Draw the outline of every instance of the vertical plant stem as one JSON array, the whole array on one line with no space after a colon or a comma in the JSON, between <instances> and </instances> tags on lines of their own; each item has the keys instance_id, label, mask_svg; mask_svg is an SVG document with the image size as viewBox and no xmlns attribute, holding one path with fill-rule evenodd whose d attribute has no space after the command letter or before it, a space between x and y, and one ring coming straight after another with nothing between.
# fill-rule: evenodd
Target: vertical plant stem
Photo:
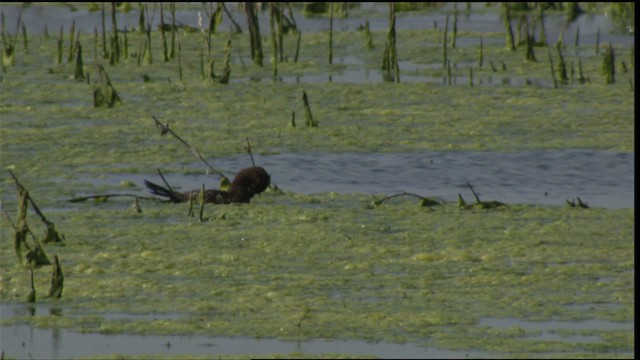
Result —
<instances>
[{"instance_id":1,"label":"vertical plant stem","mask_svg":"<svg viewBox=\"0 0 640 360\"><path fill-rule=\"evenodd\" d=\"M544 14L543 7L539 4L541 3L537 3L536 5L538 8L538 12L539 10L538 16L540 24L540 42L544 44L546 47L547 43L547 36L544 23Z\"/></svg>"},{"instance_id":2,"label":"vertical plant stem","mask_svg":"<svg viewBox=\"0 0 640 360\"><path fill-rule=\"evenodd\" d=\"M294 58L294 63L298 63L300 45L301 39L301 33L302 32L298 31L297 35L297 41L296 50Z\"/></svg>"},{"instance_id":3,"label":"vertical plant stem","mask_svg":"<svg viewBox=\"0 0 640 360\"><path fill-rule=\"evenodd\" d=\"M112 42L113 46L111 50L113 54L111 55L115 62L119 62L121 58L120 43L118 36L117 22L116 11L116 2L111 2L112 8L111 14L112 26L112 36L113 40Z\"/></svg>"},{"instance_id":4,"label":"vertical plant stem","mask_svg":"<svg viewBox=\"0 0 640 360\"><path fill-rule=\"evenodd\" d=\"M205 203L205 186L203 183L202 186L201 191L199 195L200 204L199 217L199 221L202 222L203 220L203 214Z\"/></svg>"},{"instance_id":5,"label":"vertical plant stem","mask_svg":"<svg viewBox=\"0 0 640 360\"><path fill-rule=\"evenodd\" d=\"M446 15L444 34L443 43L443 68L446 68L447 64L447 40L448 28L449 18L449 14Z\"/></svg>"},{"instance_id":6,"label":"vertical plant stem","mask_svg":"<svg viewBox=\"0 0 640 360\"><path fill-rule=\"evenodd\" d=\"M270 1L269 6L269 20L270 30L271 50L271 54L272 72L273 80L276 81L278 73L278 57L277 53L278 53L276 36L275 27L275 16L274 3Z\"/></svg>"},{"instance_id":7,"label":"vertical plant stem","mask_svg":"<svg viewBox=\"0 0 640 360\"><path fill-rule=\"evenodd\" d=\"M615 56L613 48L610 41L608 45L605 49L603 60L602 71L605 78L605 83L610 84L615 83Z\"/></svg>"},{"instance_id":8,"label":"vertical plant stem","mask_svg":"<svg viewBox=\"0 0 640 360\"><path fill-rule=\"evenodd\" d=\"M333 2L329 2L330 14L330 18L329 39L329 65L333 64L332 63L333 55L332 51L333 35Z\"/></svg>"},{"instance_id":9,"label":"vertical plant stem","mask_svg":"<svg viewBox=\"0 0 640 360\"><path fill-rule=\"evenodd\" d=\"M458 16L457 7L457 3L458 2L454 3L454 17L452 27L453 35L452 33L452 38L451 47L452 49L456 48L457 28L457 14Z\"/></svg>"},{"instance_id":10,"label":"vertical plant stem","mask_svg":"<svg viewBox=\"0 0 640 360\"><path fill-rule=\"evenodd\" d=\"M23 22L22 26L23 42L24 49L26 54L28 54L28 40L26 28L26 26Z\"/></svg>"},{"instance_id":11,"label":"vertical plant stem","mask_svg":"<svg viewBox=\"0 0 640 360\"><path fill-rule=\"evenodd\" d=\"M101 3L101 15L102 35L102 56L103 60L108 58L107 49L106 37L105 16L105 2Z\"/></svg>"},{"instance_id":12,"label":"vertical plant stem","mask_svg":"<svg viewBox=\"0 0 640 360\"><path fill-rule=\"evenodd\" d=\"M123 59L128 59L128 34L127 27L125 27L124 30L123 37L122 56Z\"/></svg>"},{"instance_id":13,"label":"vertical plant stem","mask_svg":"<svg viewBox=\"0 0 640 360\"><path fill-rule=\"evenodd\" d=\"M263 64L263 55L261 43L261 39L258 19L254 2L245 2L245 10L250 34L251 54L255 65L262 66Z\"/></svg>"},{"instance_id":14,"label":"vertical plant stem","mask_svg":"<svg viewBox=\"0 0 640 360\"><path fill-rule=\"evenodd\" d=\"M284 57L284 53L283 48L284 50L283 33L284 12L284 8L285 4L282 2L280 2L278 7L279 13L279 17L277 18L278 46L279 55L279 59L280 63L285 61Z\"/></svg>"},{"instance_id":15,"label":"vertical plant stem","mask_svg":"<svg viewBox=\"0 0 640 360\"><path fill-rule=\"evenodd\" d=\"M74 78L77 80L81 80L85 78L84 70L83 67L82 52L82 48L78 39L78 43L76 45L77 50L75 51L77 52L75 69L74 74Z\"/></svg>"},{"instance_id":16,"label":"vertical plant stem","mask_svg":"<svg viewBox=\"0 0 640 360\"><path fill-rule=\"evenodd\" d=\"M557 89L558 85L555 73L551 52L548 49L548 54L551 72L552 78L553 79L554 89Z\"/></svg>"},{"instance_id":17,"label":"vertical plant stem","mask_svg":"<svg viewBox=\"0 0 640 360\"><path fill-rule=\"evenodd\" d=\"M96 25L94 28L94 62L98 62L98 51L99 37L97 27Z\"/></svg>"},{"instance_id":18,"label":"vertical plant stem","mask_svg":"<svg viewBox=\"0 0 640 360\"><path fill-rule=\"evenodd\" d=\"M176 25L175 21L176 17L175 12L176 8L175 6L175 2L171 2L170 5L170 10L172 17L171 38L171 45L169 57L172 59L175 57L175 43ZM181 74L181 70L180 68L180 72Z\"/></svg>"},{"instance_id":19,"label":"vertical plant stem","mask_svg":"<svg viewBox=\"0 0 640 360\"><path fill-rule=\"evenodd\" d=\"M597 30L596 36L595 51L596 55L600 54L599 53L599 49L600 35L600 27L598 27Z\"/></svg>"},{"instance_id":20,"label":"vertical plant stem","mask_svg":"<svg viewBox=\"0 0 640 360\"><path fill-rule=\"evenodd\" d=\"M503 20L505 28L506 34L506 46L511 52L516 50L511 22L511 18L509 10L508 4L502 2L503 14Z\"/></svg>"},{"instance_id":21,"label":"vertical plant stem","mask_svg":"<svg viewBox=\"0 0 640 360\"><path fill-rule=\"evenodd\" d=\"M160 2L160 26L162 42L163 50L163 62L168 62L169 60L169 53L166 36L164 18L164 14L162 2Z\"/></svg>"},{"instance_id":22,"label":"vertical plant stem","mask_svg":"<svg viewBox=\"0 0 640 360\"><path fill-rule=\"evenodd\" d=\"M563 55L562 55L560 43L558 43L556 47L558 52L559 59L558 70L558 74L561 82L562 80L563 82L568 80L567 73L566 64Z\"/></svg>"},{"instance_id":23,"label":"vertical plant stem","mask_svg":"<svg viewBox=\"0 0 640 360\"><path fill-rule=\"evenodd\" d=\"M182 82L183 79L183 76L181 60L181 49L180 38L178 35L178 64L179 78Z\"/></svg>"},{"instance_id":24,"label":"vertical plant stem","mask_svg":"<svg viewBox=\"0 0 640 360\"><path fill-rule=\"evenodd\" d=\"M58 40L56 58L55 60L56 64L60 64L62 63L63 43L63 25L61 25L60 30L60 35Z\"/></svg>"},{"instance_id":25,"label":"vertical plant stem","mask_svg":"<svg viewBox=\"0 0 640 360\"><path fill-rule=\"evenodd\" d=\"M73 19L71 27L69 34L69 52L68 56L67 63L71 63L73 61L74 51L74 47L75 27L75 19Z\"/></svg>"}]
</instances>

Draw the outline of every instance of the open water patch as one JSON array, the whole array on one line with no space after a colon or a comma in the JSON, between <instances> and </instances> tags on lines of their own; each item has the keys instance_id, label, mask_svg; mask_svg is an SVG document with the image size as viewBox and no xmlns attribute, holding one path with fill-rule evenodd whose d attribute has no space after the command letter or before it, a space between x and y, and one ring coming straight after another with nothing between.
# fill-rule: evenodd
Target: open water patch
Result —
<instances>
[{"instance_id":1,"label":"open water patch","mask_svg":"<svg viewBox=\"0 0 640 360\"><path fill-rule=\"evenodd\" d=\"M69 358L115 354L126 355L160 355L164 356L195 355L216 357L220 355L259 355L299 353L313 355L332 354L367 355L382 358L430 358L497 357L498 354L480 351L460 351L446 350L424 347L413 344L399 344L387 342L375 342L359 340L335 340L321 339L306 341L285 341L277 339L192 335L143 335L121 334L80 333L58 328L43 329L27 325L9 325L0 327L2 352L10 358ZM24 306L2 303L2 321L15 315L56 314L63 311L59 308L50 308L45 305ZM177 314L164 315L160 314L136 315L110 313L108 317L146 319L173 317Z\"/></svg>"},{"instance_id":2,"label":"open water patch","mask_svg":"<svg viewBox=\"0 0 640 360\"><path fill-rule=\"evenodd\" d=\"M470 182L483 201L495 200L510 204L566 205L565 201L579 197L593 207L612 208L634 208L634 154L586 150L545 150L507 153L501 152L431 152L397 153L288 153L273 155L256 155L256 164L264 167L272 175L272 183L286 191L307 194L332 192L343 193L388 194L410 192L425 196L442 198L447 201L457 201L458 192L468 201L474 201L473 196L466 183ZM185 174L177 173L165 174L169 184L183 190L199 189L203 183L208 187L218 183L202 172ZM149 196L143 184L143 178L161 183L157 174L117 174L97 181L101 184L117 185L121 180L129 180L139 185L140 195ZM229 158L207 159L217 169L241 169L251 165L247 155ZM189 163L188 168L202 168L201 163Z\"/></svg>"}]
</instances>

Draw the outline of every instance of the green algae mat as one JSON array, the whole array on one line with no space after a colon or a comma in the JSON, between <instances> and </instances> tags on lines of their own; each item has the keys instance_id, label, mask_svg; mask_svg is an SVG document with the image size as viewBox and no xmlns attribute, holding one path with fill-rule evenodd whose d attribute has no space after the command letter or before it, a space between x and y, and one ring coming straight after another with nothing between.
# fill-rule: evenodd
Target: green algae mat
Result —
<instances>
[{"instance_id":1,"label":"green algae mat","mask_svg":"<svg viewBox=\"0 0 640 360\"><path fill-rule=\"evenodd\" d=\"M66 201L76 196L114 192L146 192L127 179L127 174L155 176L157 167L178 173L179 164L195 159L176 139L161 137L152 120L154 115L212 159L246 153L246 137L255 153L323 152L501 151L586 149L634 152L634 49L614 45L618 62L625 61L628 72L618 71L615 84L605 84L601 56L588 47L569 48L564 55L584 72L588 82L571 81L553 88L546 48L538 48L538 63L525 62L524 49L505 51L502 33L483 34L485 67L474 67L474 81L451 86L425 82L375 83L296 83L272 81L271 68L251 66L248 34L215 33L211 38L216 73L223 73L225 45L231 40L232 67L229 85L202 79L202 33L181 31L181 59L138 61L145 34L129 32L130 57L114 65L96 55L100 37L82 33L85 80L74 80L75 61L55 63L59 35L29 35L28 53L18 43L14 63L3 65L0 108L0 197L13 219L18 205L14 182L5 169L9 166L66 240L42 245L49 258L58 255L65 280L61 299L45 298L51 277L50 265L33 271L38 303L65 309L62 314L2 318L2 327L24 323L43 328L58 327L80 332L258 337L302 341L309 339L369 340L416 344L440 349L485 351L496 356L574 357L631 356L635 348L633 322L634 317L634 210L512 204L494 209L463 209L453 202L425 208L414 198L396 198L378 205L379 195L325 193L306 195L271 189L248 204L204 207L204 221L187 217L188 207L140 199L138 212L127 198L73 203ZM4 215L0 221L0 301L13 304L25 303L31 287L29 271L19 265L14 250L12 224ZM326 33L303 34L299 61L279 63L280 76L338 75L350 66L324 64ZM441 61L441 31L397 30L399 59L427 65ZM387 31L373 31L374 50L364 50L365 36L363 32L336 32L333 37L334 54L357 54L371 71L377 70ZM96 63L102 64L121 100L112 107L94 107L94 90L107 79ZM553 340L543 330L515 324L504 327L486 325L487 318L573 325L553 332ZM478 62L478 46L460 46L448 55L461 65ZM481 85L478 80L494 76L522 79L529 85ZM302 91L306 92L317 128L305 127ZM153 314L172 314L171 319L113 318L110 314ZM120 187L95 184L104 174L122 174ZM30 209L27 222L38 237L45 229ZM159 32L152 32L154 56L162 52ZM292 54L298 37L285 35L285 49ZM495 76L487 61L506 64ZM459 39L477 39L481 34L460 32ZM591 319L613 326L580 326ZM443 71L429 68L427 76L442 77ZM400 71L401 79L410 79L413 73ZM457 76L468 77L468 69L458 70ZM218 186L214 176L207 188ZM557 65L558 53L549 51Z\"/></svg>"}]
</instances>

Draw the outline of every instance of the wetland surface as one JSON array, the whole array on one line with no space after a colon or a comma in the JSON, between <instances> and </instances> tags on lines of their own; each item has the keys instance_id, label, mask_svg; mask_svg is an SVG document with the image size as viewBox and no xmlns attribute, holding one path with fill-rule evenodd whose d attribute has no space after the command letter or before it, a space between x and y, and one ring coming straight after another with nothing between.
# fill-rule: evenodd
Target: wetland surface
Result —
<instances>
[{"instance_id":1,"label":"wetland surface","mask_svg":"<svg viewBox=\"0 0 640 360\"><path fill-rule=\"evenodd\" d=\"M596 12L584 14L565 28L565 60L577 69L578 59L588 81L569 80L554 90L546 47L534 47L539 62L525 62L524 48L506 51L498 6L474 5L468 12L459 4L458 47L449 50L453 69L451 86L442 65L442 40L446 13L453 15L453 5L397 14L397 41L401 83L384 82L380 65L388 27L387 6L366 4L349 10L349 16L334 19L334 65L327 64L328 16L303 17L298 6L292 10L302 32L299 62L292 61L298 35L284 34L284 60L274 81L270 61L268 10L259 15L266 61L262 69L251 63L248 34L230 34L227 17L211 40L216 74L223 73L224 44L232 40L230 84L201 80L202 33L180 30L181 60L162 61L160 32L152 31L153 63L138 63L145 36L130 29L137 24L139 9L118 13L118 28L129 27L129 57L112 66L98 55L93 29L101 23L99 11L36 4L24 10L28 49L17 39L14 65L5 65L0 80L0 198L13 218L17 207L15 184L4 168L11 168L46 215L67 238L62 244L43 244L48 256L58 255L65 277L62 299L46 299L52 268L47 265L35 271L36 304L26 304L31 275L15 259L12 225L4 215L0 221L0 254L1 348L7 358L40 357L232 356L429 357L634 357L634 84L633 37L620 22ZM72 203L67 200L80 196L121 193L149 196L142 179L160 183L156 168L178 189L217 188L219 180L176 139L163 135L154 127L153 114L199 150L209 163L229 176L252 163L245 147L249 137L256 163L265 167L279 189L268 190L249 204L204 207L204 222L187 216L188 206L141 199L136 212L129 197ZM101 80L95 63L103 64L122 101L111 108L93 108L93 85ZM81 32L86 80L73 80L74 61L66 62L71 20ZM616 83L605 85L601 55L595 51L596 28L602 45L611 42L616 52ZM459 208L456 196L475 202L466 182L471 182L483 201L497 200L509 205L489 210ZM565 20L562 11L544 13L550 45L556 40ZM379 204L380 198L405 191L442 200L444 205L423 208L415 197L398 197ZM186 4L175 15L181 24L197 27L199 4ZM317 128L306 128L301 94L306 91ZM2 4L9 32L13 34L18 6ZM63 62L55 63L59 26L64 25ZM364 32L356 28L369 20L374 48L366 49ZM37 236L45 228L30 210L27 221ZM579 197L592 208L570 208L565 201ZM246 26L242 10L229 8L237 21ZM483 40L484 66L478 64L480 36ZM550 49L555 64L559 60L554 45ZM580 45L572 40L579 26Z\"/></svg>"}]
</instances>

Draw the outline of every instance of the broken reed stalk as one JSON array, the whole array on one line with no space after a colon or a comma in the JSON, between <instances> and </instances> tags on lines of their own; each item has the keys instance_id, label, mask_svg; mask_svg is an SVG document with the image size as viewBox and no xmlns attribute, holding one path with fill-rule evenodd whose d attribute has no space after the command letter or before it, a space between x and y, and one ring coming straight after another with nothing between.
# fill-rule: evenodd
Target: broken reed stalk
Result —
<instances>
[{"instance_id":1,"label":"broken reed stalk","mask_svg":"<svg viewBox=\"0 0 640 360\"><path fill-rule=\"evenodd\" d=\"M73 76L75 80L82 80L86 77L85 76L82 57L82 48L79 42L76 45L76 53L77 51L76 57L76 61L75 68Z\"/></svg>"},{"instance_id":2,"label":"broken reed stalk","mask_svg":"<svg viewBox=\"0 0 640 360\"><path fill-rule=\"evenodd\" d=\"M516 49L514 40L513 31L511 24L511 18L508 4L502 3L503 14L502 15L506 33L506 47L511 51L515 51Z\"/></svg>"},{"instance_id":3,"label":"broken reed stalk","mask_svg":"<svg viewBox=\"0 0 640 360\"><path fill-rule=\"evenodd\" d=\"M383 55L383 61L382 68L384 72L383 76L385 81L393 82L392 81L400 82L399 75L399 69L397 57L396 37L395 22L396 19L395 14L395 7L393 1L389 5L390 20L389 18L390 25Z\"/></svg>"},{"instance_id":4,"label":"broken reed stalk","mask_svg":"<svg viewBox=\"0 0 640 360\"><path fill-rule=\"evenodd\" d=\"M610 41L607 47L606 45L602 66L602 72L605 77L605 83L610 84L615 83L615 57L614 50Z\"/></svg>"},{"instance_id":5,"label":"broken reed stalk","mask_svg":"<svg viewBox=\"0 0 640 360\"><path fill-rule=\"evenodd\" d=\"M94 107L105 107L112 108L116 103L123 102L112 85L106 71L102 65L98 64L98 69L100 77L104 83L100 84L94 84L93 89Z\"/></svg>"},{"instance_id":6,"label":"broken reed stalk","mask_svg":"<svg viewBox=\"0 0 640 360\"><path fill-rule=\"evenodd\" d=\"M447 40L448 28L449 18L449 14L447 14L446 17L444 33L443 44L443 68L447 68Z\"/></svg>"},{"instance_id":7,"label":"broken reed stalk","mask_svg":"<svg viewBox=\"0 0 640 360\"><path fill-rule=\"evenodd\" d=\"M67 63L71 63L73 60L74 51L74 46L75 26L75 19L73 19L71 27L69 33L69 51L67 61Z\"/></svg>"},{"instance_id":8,"label":"broken reed stalk","mask_svg":"<svg viewBox=\"0 0 640 360\"><path fill-rule=\"evenodd\" d=\"M452 27L452 33L453 31L452 38L451 47L452 49L456 48L457 28L457 3L454 3L454 17Z\"/></svg>"},{"instance_id":9,"label":"broken reed stalk","mask_svg":"<svg viewBox=\"0 0 640 360\"><path fill-rule=\"evenodd\" d=\"M499 201L481 201L478 195L473 188L469 182L467 182L467 185L471 190L476 200L476 204L466 205L464 200L460 194L458 194L458 203L459 207L466 209L477 207L481 209L494 209L500 206L509 206Z\"/></svg>"},{"instance_id":10,"label":"broken reed stalk","mask_svg":"<svg viewBox=\"0 0 640 360\"><path fill-rule=\"evenodd\" d=\"M26 54L28 54L28 41L26 27L24 23L22 25L23 42L23 46Z\"/></svg>"},{"instance_id":11,"label":"broken reed stalk","mask_svg":"<svg viewBox=\"0 0 640 360\"><path fill-rule=\"evenodd\" d=\"M579 33L580 29L578 25L576 28L576 30L574 42L574 47L579 47Z\"/></svg>"},{"instance_id":12,"label":"broken reed stalk","mask_svg":"<svg viewBox=\"0 0 640 360\"><path fill-rule=\"evenodd\" d=\"M30 279L31 289L27 297L27 302L30 303L35 303L36 299L36 293L34 283L34 276L33 269L30 269Z\"/></svg>"},{"instance_id":13,"label":"broken reed stalk","mask_svg":"<svg viewBox=\"0 0 640 360\"><path fill-rule=\"evenodd\" d=\"M60 242L64 240L64 236L55 231L55 225L46 218L34 201L27 193L26 197L34 208L34 210L41 220L46 225L47 229L47 235L44 241L45 243L50 242ZM11 170L7 170L11 176L13 178L19 193L27 192L26 188L21 184L15 175Z\"/></svg>"},{"instance_id":14,"label":"broken reed stalk","mask_svg":"<svg viewBox=\"0 0 640 360\"><path fill-rule=\"evenodd\" d=\"M299 53L301 38L301 33L302 32L298 31L297 35L297 42L295 54L294 59L294 63L297 63L298 61Z\"/></svg>"},{"instance_id":15,"label":"broken reed stalk","mask_svg":"<svg viewBox=\"0 0 640 360\"><path fill-rule=\"evenodd\" d=\"M119 62L121 58L121 53L120 44L118 36L117 22L116 13L116 2L111 3L112 9L111 7L112 35L112 41L111 39L112 46L111 50L110 59L115 63Z\"/></svg>"},{"instance_id":16,"label":"broken reed stalk","mask_svg":"<svg viewBox=\"0 0 640 360\"><path fill-rule=\"evenodd\" d=\"M471 67L469 67L469 86L474 86L473 77L473 68Z\"/></svg>"},{"instance_id":17,"label":"broken reed stalk","mask_svg":"<svg viewBox=\"0 0 640 360\"><path fill-rule=\"evenodd\" d=\"M366 19L364 28L365 34L365 45L364 47L369 50L374 48L372 37L370 30L370 26L368 20L367 21Z\"/></svg>"},{"instance_id":18,"label":"broken reed stalk","mask_svg":"<svg viewBox=\"0 0 640 360\"><path fill-rule=\"evenodd\" d=\"M219 80L220 84L228 84L230 77L231 68L230 70L231 45L231 40L228 40L225 46L224 51L225 55L224 56L224 70L223 74Z\"/></svg>"},{"instance_id":19,"label":"broken reed stalk","mask_svg":"<svg viewBox=\"0 0 640 360\"><path fill-rule=\"evenodd\" d=\"M275 14L280 15L276 18L277 30L278 43L279 61L281 62L285 62L284 53L284 42L283 37L284 31L283 26L283 22L285 18L284 13L284 3L280 3L279 7L277 8L278 12Z\"/></svg>"},{"instance_id":20,"label":"broken reed stalk","mask_svg":"<svg viewBox=\"0 0 640 360\"><path fill-rule=\"evenodd\" d=\"M169 127L168 123L164 124L160 123L158 119L153 115L152 116L154 121L157 128L161 130L161 135L164 135L169 132L172 136L178 140L184 145L199 159L206 165L208 170L212 172L217 174L227 181L229 180L223 173L213 168L204 158L197 149L189 144L179 136L171 129Z\"/></svg>"},{"instance_id":21,"label":"broken reed stalk","mask_svg":"<svg viewBox=\"0 0 640 360\"><path fill-rule=\"evenodd\" d=\"M554 89L557 89L558 87L558 83L555 74L555 72L551 53L548 49L548 54L551 72L552 77L553 79Z\"/></svg>"},{"instance_id":22,"label":"broken reed stalk","mask_svg":"<svg viewBox=\"0 0 640 360\"><path fill-rule=\"evenodd\" d=\"M333 54L332 50L333 38L333 2L329 2L330 16L329 37L329 57L328 62L329 60L329 65L332 65Z\"/></svg>"},{"instance_id":23,"label":"broken reed stalk","mask_svg":"<svg viewBox=\"0 0 640 360\"><path fill-rule=\"evenodd\" d=\"M597 28L596 36L595 51L596 55L600 54L599 53L600 34L600 27Z\"/></svg>"},{"instance_id":24,"label":"broken reed stalk","mask_svg":"<svg viewBox=\"0 0 640 360\"><path fill-rule=\"evenodd\" d=\"M175 10L176 12L175 2L170 2L169 7L170 5L170 10L172 18L171 35L171 46L169 56L170 60L171 59L175 58L175 43L176 25L175 20L176 22L176 17ZM182 79L181 73L181 69L180 72L180 79Z\"/></svg>"},{"instance_id":25,"label":"broken reed stalk","mask_svg":"<svg viewBox=\"0 0 640 360\"><path fill-rule=\"evenodd\" d=\"M52 274L50 288L47 297L54 298L61 298L62 293L64 284L64 278L60 264L58 256L54 254L54 263L52 269Z\"/></svg>"},{"instance_id":26,"label":"broken reed stalk","mask_svg":"<svg viewBox=\"0 0 640 360\"><path fill-rule=\"evenodd\" d=\"M151 21L149 21L148 7L148 3L144 3L144 7L146 22L144 31L146 35L146 39L145 43L143 63L146 65L151 65L153 62L151 47L151 32L152 26Z\"/></svg>"},{"instance_id":27,"label":"broken reed stalk","mask_svg":"<svg viewBox=\"0 0 640 360\"><path fill-rule=\"evenodd\" d=\"M2 51L2 66L11 66L15 65L15 46L19 33L22 22L22 16L23 10L27 7L27 3L23 3L18 16L18 20L16 26L16 30L13 38L9 35L5 35L5 24L4 11L1 11L0 14L2 31L1 37L4 44Z\"/></svg>"},{"instance_id":28,"label":"broken reed stalk","mask_svg":"<svg viewBox=\"0 0 640 360\"><path fill-rule=\"evenodd\" d=\"M580 58L578 58L578 71L579 77L578 79L580 83L584 83L588 80L584 78L581 62Z\"/></svg>"},{"instance_id":29,"label":"broken reed stalk","mask_svg":"<svg viewBox=\"0 0 640 360\"><path fill-rule=\"evenodd\" d=\"M163 62L169 62L169 52L168 48L166 35L165 30L163 4L164 3L160 2L160 26L162 42L163 50L162 54L163 56Z\"/></svg>"},{"instance_id":30,"label":"broken reed stalk","mask_svg":"<svg viewBox=\"0 0 640 360\"><path fill-rule=\"evenodd\" d=\"M124 60L128 59L128 31L126 26L125 26L123 34L123 40L122 53L122 57Z\"/></svg>"},{"instance_id":31,"label":"broken reed stalk","mask_svg":"<svg viewBox=\"0 0 640 360\"><path fill-rule=\"evenodd\" d=\"M534 40L533 35L530 33L529 28L528 20L527 18L526 25L526 60L528 61L537 62L534 51Z\"/></svg>"},{"instance_id":32,"label":"broken reed stalk","mask_svg":"<svg viewBox=\"0 0 640 360\"><path fill-rule=\"evenodd\" d=\"M306 92L303 89L302 93L302 97L305 110L305 120L307 127L316 127L318 126L318 122L313 120L313 119Z\"/></svg>"},{"instance_id":33,"label":"broken reed stalk","mask_svg":"<svg viewBox=\"0 0 640 360\"><path fill-rule=\"evenodd\" d=\"M271 56L272 72L273 80L276 81L278 73L278 46L276 38L275 25L274 3L270 2L269 5L269 18L270 32L271 52Z\"/></svg>"},{"instance_id":34,"label":"broken reed stalk","mask_svg":"<svg viewBox=\"0 0 640 360\"><path fill-rule=\"evenodd\" d=\"M105 17L105 2L101 3L101 15L102 35L102 58L107 60L108 56L106 40L106 36Z\"/></svg>"},{"instance_id":35,"label":"broken reed stalk","mask_svg":"<svg viewBox=\"0 0 640 360\"><path fill-rule=\"evenodd\" d=\"M203 182L199 196L200 207L199 214L199 221L202 222L203 222L203 214L205 203L205 186Z\"/></svg>"},{"instance_id":36,"label":"broken reed stalk","mask_svg":"<svg viewBox=\"0 0 640 360\"><path fill-rule=\"evenodd\" d=\"M256 11L255 3L251 2L245 2L244 4L248 25L250 36L251 54L255 65L262 66L263 64L263 54L262 49L260 32L258 19Z\"/></svg>"},{"instance_id":37,"label":"broken reed stalk","mask_svg":"<svg viewBox=\"0 0 640 360\"><path fill-rule=\"evenodd\" d=\"M60 35L57 44L57 50L56 54L55 61L56 64L60 64L62 63L63 43L63 25L61 25L60 30Z\"/></svg>"},{"instance_id":38,"label":"broken reed stalk","mask_svg":"<svg viewBox=\"0 0 640 360\"><path fill-rule=\"evenodd\" d=\"M240 26L234 19L231 14L228 10L225 5L225 2L221 2L220 4L221 4L223 10L227 16L234 26L235 27L235 31L237 34L241 34L242 32L242 30Z\"/></svg>"},{"instance_id":39,"label":"broken reed stalk","mask_svg":"<svg viewBox=\"0 0 640 360\"><path fill-rule=\"evenodd\" d=\"M538 9L538 19L540 23L540 42L545 45L547 45L547 36L544 24L544 11L542 5L541 7L539 2L536 5Z\"/></svg>"},{"instance_id":40,"label":"broken reed stalk","mask_svg":"<svg viewBox=\"0 0 640 360\"><path fill-rule=\"evenodd\" d=\"M557 73L558 71L558 76L561 82L565 82L568 81L567 70L566 64L563 56L561 50L561 44L559 43L558 42L556 47L558 52L559 59L558 68Z\"/></svg>"}]
</instances>

